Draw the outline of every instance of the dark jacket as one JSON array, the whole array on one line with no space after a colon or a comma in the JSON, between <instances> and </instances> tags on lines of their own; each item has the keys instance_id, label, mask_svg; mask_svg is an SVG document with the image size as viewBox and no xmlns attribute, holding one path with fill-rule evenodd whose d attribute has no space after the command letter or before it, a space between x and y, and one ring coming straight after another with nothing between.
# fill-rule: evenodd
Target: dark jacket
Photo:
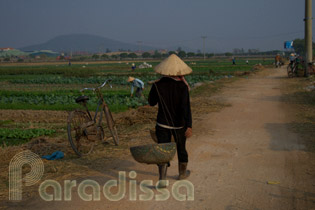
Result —
<instances>
[{"instance_id":1,"label":"dark jacket","mask_svg":"<svg viewBox=\"0 0 315 210\"><path fill-rule=\"evenodd\" d=\"M164 77L152 85L152 87L150 91L148 100L150 105L155 106L158 102L158 109L157 122L161 124L170 126L175 127L192 127L192 118L191 113L189 93L187 85L182 81L177 81L168 77ZM163 100L160 100L159 95L163 98ZM159 90L157 92L156 86ZM166 104L163 106L164 102Z\"/></svg>"}]
</instances>

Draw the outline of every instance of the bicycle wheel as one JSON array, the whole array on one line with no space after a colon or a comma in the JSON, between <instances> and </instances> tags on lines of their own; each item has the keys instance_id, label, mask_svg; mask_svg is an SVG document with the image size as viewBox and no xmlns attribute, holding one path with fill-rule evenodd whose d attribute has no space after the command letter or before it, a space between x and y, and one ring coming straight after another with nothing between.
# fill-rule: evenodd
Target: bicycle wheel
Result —
<instances>
[{"instance_id":1,"label":"bicycle wheel","mask_svg":"<svg viewBox=\"0 0 315 210\"><path fill-rule=\"evenodd\" d=\"M104 131L102 127L103 126L97 126L97 131L96 136L97 134L97 139L99 139L103 144L105 141L105 136Z\"/></svg>"},{"instance_id":2,"label":"bicycle wheel","mask_svg":"<svg viewBox=\"0 0 315 210\"><path fill-rule=\"evenodd\" d=\"M92 128L93 131L93 126L91 126L94 122L90 120L90 119L86 112L75 110L70 113L68 119L67 127L68 135L68 139L72 148L77 155L81 157L81 156L90 154L92 151L94 147L95 143L96 142L89 138L89 133Z\"/></svg>"},{"instance_id":3,"label":"bicycle wheel","mask_svg":"<svg viewBox=\"0 0 315 210\"><path fill-rule=\"evenodd\" d=\"M293 77L293 73L292 66L289 64L287 67L287 69L288 77L291 78Z\"/></svg>"},{"instance_id":4,"label":"bicycle wheel","mask_svg":"<svg viewBox=\"0 0 315 210\"><path fill-rule=\"evenodd\" d=\"M111 113L108 107L108 106L105 105L103 109L105 114L106 122L107 120L107 125L113 138L113 140L116 146L119 144L119 139L116 126Z\"/></svg>"}]
</instances>

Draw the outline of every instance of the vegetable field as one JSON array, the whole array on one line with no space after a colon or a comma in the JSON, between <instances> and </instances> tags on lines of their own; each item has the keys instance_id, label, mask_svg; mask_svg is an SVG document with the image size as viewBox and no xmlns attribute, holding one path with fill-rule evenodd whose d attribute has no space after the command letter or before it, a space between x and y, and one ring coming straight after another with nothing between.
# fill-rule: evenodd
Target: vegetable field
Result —
<instances>
[{"instance_id":1,"label":"vegetable field","mask_svg":"<svg viewBox=\"0 0 315 210\"><path fill-rule=\"evenodd\" d=\"M66 117L58 118L56 114L50 115L42 122L38 121L41 114L34 116L34 120L37 124L20 119L16 119L14 113L18 111L23 112L22 116L29 112L44 112L39 110L62 112L65 117L65 111L76 109L80 107L75 101L77 97L83 94L89 96L88 107L95 110L97 103L97 99L95 94L91 91L86 91L82 94L79 90L86 87L97 87L107 79L112 79L112 88L106 85L102 90L105 100L108 104L112 112L122 112L131 108L136 108L140 106L147 105L147 98L151 85L147 82L159 79L161 76L155 73L153 69L159 62L149 62L153 68L131 70L131 63L122 62L112 63L83 63L74 63L70 66L66 63L62 64L30 65L0 65L0 110L4 113L12 113L12 117L10 123L0 122L0 146L6 146L22 144L33 138L60 134L65 135L66 131ZM194 86L224 78L229 78L240 75L244 72L248 72L253 71L253 67L258 64L267 65L271 64L272 60L250 60L248 65L244 60L238 60L236 65L232 65L231 60L217 59L202 61L185 61L193 70L193 74L184 76L194 92ZM141 80L145 83L144 98L130 97L130 85L126 80L130 75ZM143 62L135 62L138 67Z\"/></svg>"},{"instance_id":2,"label":"vegetable field","mask_svg":"<svg viewBox=\"0 0 315 210\"><path fill-rule=\"evenodd\" d=\"M4 128L0 128L0 141L1 145L12 146L12 145L16 145L27 142L29 140L33 138L45 135L50 135L56 132L55 130L43 129L14 129Z\"/></svg>"},{"instance_id":3,"label":"vegetable field","mask_svg":"<svg viewBox=\"0 0 315 210\"><path fill-rule=\"evenodd\" d=\"M82 94L78 91L85 87L96 87L101 84L107 79L111 78L113 87L111 90L108 85L102 89L105 99L114 112L122 111L131 108L146 104L146 100L137 98L130 98L130 86L126 80L129 75L141 79L145 84L145 88L144 95L147 96L150 88L148 82L160 78L160 75L155 74L152 68L144 69L137 69L131 73L131 65L126 63L114 63L94 64L89 64L58 65L14 66L0 66L0 109L22 109L45 110L70 110L76 107L74 99ZM223 77L229 76L233 76L235 72L246 71L251 71L254 65L260 63L267 64L271 61L251 60L249 65L245 65L245 61L239 60L240 65L232 65L229 60L210 60L212 61L187 62L193 70L193 74L185 77L192 88L197 83L217 80ZM87 91L83 94L90 96L90 103L94 108L96 103L96 98L92 93ZM159 62L152 62L154 68ZM139 66L141 62L135 64Z\"/></svg>"}]
</instances>

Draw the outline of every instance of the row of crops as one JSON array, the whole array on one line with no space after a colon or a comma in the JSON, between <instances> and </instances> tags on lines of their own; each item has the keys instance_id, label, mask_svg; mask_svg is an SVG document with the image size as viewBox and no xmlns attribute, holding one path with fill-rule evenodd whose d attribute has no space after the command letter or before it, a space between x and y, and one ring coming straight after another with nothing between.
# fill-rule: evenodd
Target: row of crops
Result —
<instances>
[{"instance_id":1,"label":"row of crops","mask_svg":"<svg viewBox=\"0 0 315 210\"><path fill-rule=\"evenodd\" d=\"M45 129L41 128L31 129L20 129L0 128L0 146L9 146L18 145L24 143L33 138L46 135L51 135L55 133L56 131L52 129Z\"/></svg>"},{"instance_id":2,"label":"row of crops","mask_svg":"<svg viewBox=\"0 0 315 210\"><path fill-rule=\"evenodd\" d=\"M0 91L0 109L42 109L47 110L51 109L56 110L70 110L76 107L75 98L81 95L81 94L78 90L66 91L12 91ZM133 108L147 104L146 98L130 98L130 92L128 89L130 84L128 84L125 77L111 76L115 91L104 87L103 94L106 101L111 107L121 106L121 109L113 108L114 110L119 111L129 108ZM13 84L43 84L47 85L52 84L101 84L105 79L101 77L89 78L58 78L46 76L35 80L31 79L23 81L22 79L10 81ZM199 82L212 81L222 78L222 76L208 75L196 75L194 76L187 76L186 79L191 86ZM140 79L146 84L144 93L146 97L150 88L147 82L157 79L157 77L153 75L145 75L145 76L136 77ZM90 96L89 103L94 109L97 103L97 97L91 92L85 92L84 94ZM117 89L124 85L124 89Z\"/></svg>"},{"instance_id":3,"label":"row of crops","mask_svg":"<svg viewBox=\"0 0 315 210\"><path fill-rule=\"evenodd\" d=\"M7 79L11 84L101 84L107 79L112 79L112 84L121 85L128 85L127 78L129 77L124 75L118 76L111 74L110 75L98 76L85 78L75 77L64 77L51 75L41 76L34 77L34 76L27 78L17 78L12 77ZM195 74L193 75L189 75L185 77L188 83L192 85L199 82L210 81L214 81L223 77L219 75L203 74ZM145 74L141 75L131 75L141 80L145 83L158 79L160 75L154 75L150 74L146 75Z\"/></svg>"},{"instance_id":4,"label":"row of crops","mask_svg":"<svg viewBox=\"0 0 315 210\"><path fill-rule=\"evenodd\" d=\"M1 96L0 99L0 109L30 109L45 110L70 110L79 106L75 102L76 98L81 95L78 91L63 91L41 92L29 92L7 91L0 91ZM104 92L104 98L107 103L112 107L119 106L123 106L124 109L129 108L134 108L138 106L144 105L148 104L145 98L130 98L130 93L126 91L112 91L110 92ZM88 104L89 104L91 108L96 108L98 101L97 97L91 92L84 94L90 97ZM117 110L114 108L115 111L120 111L122 110Z\"/></svg>"},{"instance_id":5,"label":"row of crops","mask_svg":"<svg viewBox=\"0 0 315 210\"><path fill-rule=\"evenodd\" d=\"M130 66L125 63L107 63L105 64L90 64L83 68L83 64L74 64L71 66L64 65L22 66L0 66L0 109L30 109L61 110L70 110L79 106L75 102L75 98L82 94L78 92L78 87L96 87L101 84L107 79L111 78L114 89L104 88L104 92L105 100L113 111L121 111L143 105L147 104L146 98L150 89L149 81L153 81L161 77L150 68L146 69L137 69L132 73ZM212 60L208 61L186 62L193 68L193 74L185 76L186 80L192 87L197 83L210 81L214 81L233 74L239 71L250 71L256 63L270 62L258 60L251 61L249 65L232 65L229 60ZM129 75L141 79L145 84L144 98L130 98L130 84L126 81ZM87 93L90 97L89 105L93 108L97 106L97 99L93 93ZM57 84L59 88L58 92L54 88ZM158 65L156 61L153 65ZM26 89L27 87L35 87Z\"/></svg>"}]
</instances>

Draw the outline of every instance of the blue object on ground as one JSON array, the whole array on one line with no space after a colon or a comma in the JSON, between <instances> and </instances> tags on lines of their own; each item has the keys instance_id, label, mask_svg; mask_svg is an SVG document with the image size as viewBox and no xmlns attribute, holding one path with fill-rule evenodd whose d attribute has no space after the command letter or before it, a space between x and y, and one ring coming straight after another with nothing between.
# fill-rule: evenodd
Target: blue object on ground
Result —
<instances>
[{"instance_id":1,"label":"blue object on ground","mask_svg":"<svg viewBox=\"0 0 315 210\"><path fill-rule=\"evenodd\" d=\"M62 159L64 157L64 153L60 151L58 151L54 152L54 153L50 155L42 156L42 158L49 160L53 160Z\"/></svg>"}]
</instances>

